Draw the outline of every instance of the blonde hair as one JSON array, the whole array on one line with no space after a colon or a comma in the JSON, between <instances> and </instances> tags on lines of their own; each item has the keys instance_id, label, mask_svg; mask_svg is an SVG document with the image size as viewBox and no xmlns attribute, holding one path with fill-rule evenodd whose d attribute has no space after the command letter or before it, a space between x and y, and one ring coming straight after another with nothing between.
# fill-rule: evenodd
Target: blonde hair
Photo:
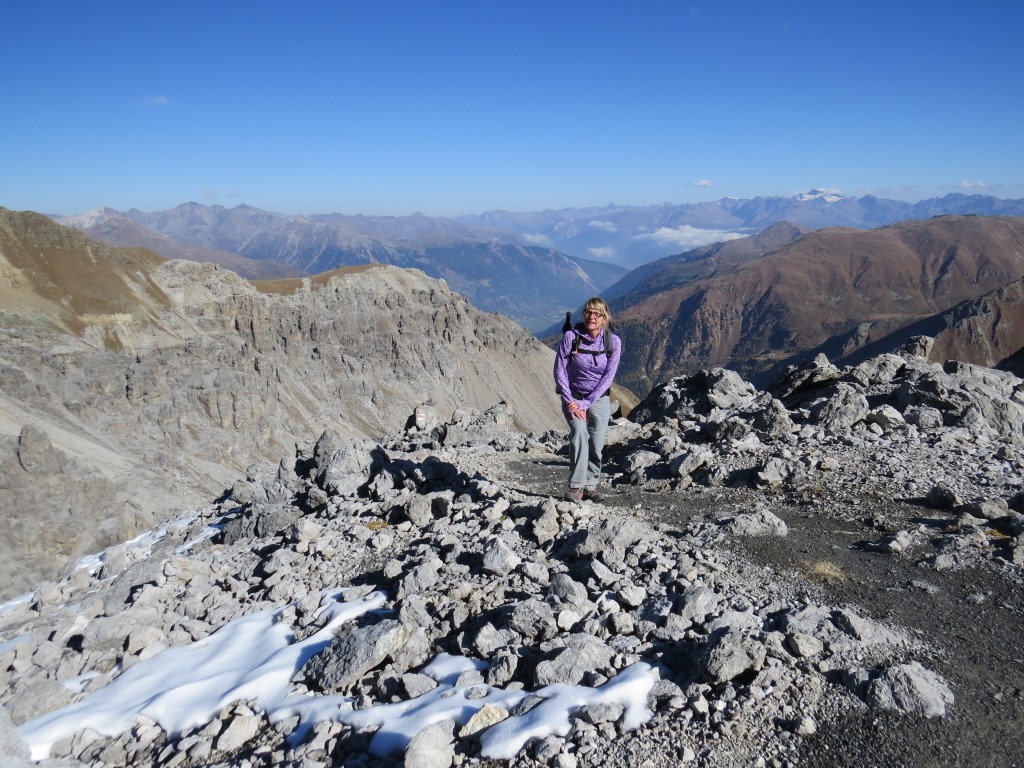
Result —
<instances>
[{"instance_id":1,"label":"blonde hair","mask_svg":"<svg viewBox=\"0 0 1024 768\"><path fill-rule=\"evenodd\" d=\"M587 311L599 312L605 317L605 325L610 325L612 320L609 306L601 297L591 297L586 303L583 309L584 316Z\"/></svg>"}]
</instances>

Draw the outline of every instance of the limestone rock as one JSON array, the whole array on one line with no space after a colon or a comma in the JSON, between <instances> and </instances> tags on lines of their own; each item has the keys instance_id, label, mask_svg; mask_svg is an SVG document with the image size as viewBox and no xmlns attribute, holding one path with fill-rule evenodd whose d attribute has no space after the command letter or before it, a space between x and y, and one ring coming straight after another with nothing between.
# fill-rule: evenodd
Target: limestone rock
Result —
<instances>
[{"instance_id":1,"label":"limestone rock","mask_svg":"<svg viewBox=\"0 0 1024 768\"><path fill-rule=\"evenodd\" d=\"M785 522L769 510L761 508L755 511L738 515L727 524L728 530L737 536L776 536L783 537L788 534L788 528Z\"/></svg>"},{"instance_id":2,"label":"limestone rock","mask_svg":"<svg viewBox=\"0 0 1024 768\"><path fill-rule=\"evenodd\" d=\"M411 632L409 628L394 620L385 620L370 626L357 628L335 637L328 648L310 660L303 669L305 675L323 689L330 691L346 689L368 672L396 654L409 639Z\"/></svg>"},{"instance_id":3,"label":"limestone rock","mask_svg":"<svg viewBox=\"0 0 1024 768\"><path fill-rule=\"evenodd\" d=\"M945 717L947 707L954 703L955 698L948 686L938 675L926 669L916 662L896 665L886 670L867 685L866 702L874 708L885 710L894 710L927 717Z\"/></svg>"},{"instance_id":4,"label":"limestone rock","mask_svg":"<svg viewBox=\"0 0 1024 768\"><path fill-rule=\"evenodd\" d=\"M485 571L498 575L506 575L519 566L522 560L500 537L493 537L485 544L483 555L483 566Z\"/></svg>"},{"instance_id":5,"label":"limestone rock","mask_svg":"<svg viewBox=\"0 0 1024 768\"><path fill-rule=\"evenodd\" d=\"M756 672L761 669L767 654L764 646L755 640L736 631L729 631L717 640L702 658L700 666L704 678L713 684L728 682L749 671Z\"/></svg>"},{"instance_id":6,"label":"limestone rock","mask_svg":"<svg viewBox=\"0 0 1024 768\"><path fill-rule=\"evenodd\" d=\"M404 764L407 768L450 768L455 760L454 737L455 721L450 719L428 725L420 730L412 739L405 751Z\"/></svg>"},{"instance_id":7,"label":"limestone rock","mask_svg":"<svg viewBox=\"0 0 1024 768\"><path fill-rule=\"evenodd\" d=\"M537 685L542 686L558 683L569 685L577 685L583 683L596 671L609 666L614 651L603 641L587 634L574 634L566 637L564 647L554 652L550 659L540 662L535 669L534 678Z\"/></svg>"},{"instance_id":8,"label":"limestone rock","mask_svg":"<svg viewBox=\"0 0 1024 768\"><path fill-rule=\"evenodd\" d=\"M574 557L591 557L600 555L606 562L618 562L624 558L626 550L635 545L655 538L655 533L645 522L629 517L613 517L602 520L586 529L571 547L571 552Z\"/></svg>"}]
</instances>

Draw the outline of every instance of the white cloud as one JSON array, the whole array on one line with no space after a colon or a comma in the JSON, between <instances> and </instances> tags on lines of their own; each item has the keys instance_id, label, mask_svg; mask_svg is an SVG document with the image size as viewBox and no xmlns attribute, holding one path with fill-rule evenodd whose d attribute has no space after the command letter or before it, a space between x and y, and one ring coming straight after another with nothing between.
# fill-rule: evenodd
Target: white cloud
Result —
<instances>
[{"instance_id":1,"label":"white cloud","mask_svg":"<svg viewBox=\"0 0 1024 768\"><path fill-rule=\"evenodd\" d=\"M611 247L588 248L588 254L596 260L605 261L611 261L617 258L617 253L615 249Z\"/></svg>"},{"instance_id":2,"label":"white cloud","mask_svg":"<svg viewBox=\"0 0 1024 768\"><path fill-rule=\"evenodd\" d=\"M691 186L697 187L701 187L705 188L713 186L713 182L708 179L699 179L691 182Z\"/></svg>"},{"instance_id":3,"label":"white cloud","mask_svg":"<svg viewBox=\"0 0 1024 768\"><path fill-rule=\"evenodd\" d=\"M593 228L608 232L619 232L617 225L612 222L598 220L589 221L589 226Z\"/></svg>"},{"instance_id":4,"label":"white cloud","mask_svg":"<svg viewBox=\"0 0 1024 768\"><path fill-rule=\"evenodd\" d=\"M734 232L700 229L687 225L676 228L663 227L649 234L635 236L633 240L649 240L663 246L679 247L686 250L713 243L746 237L747 235Z\"/></svg>"},{"instance_id":5,"label":"white cloud","mask_svg":"<svg viewBox=\"0 0 1024 768\"><path fill-rule=\"evenodd\" d=\"M959 182L958 186L963 189L984 189L988 187L988 184L984 181L975 181L963 180Z\"/></svg>"},{"instance_id":6,"label":"white cloud","mask_svg":"<svg viewBox=\"0 0 1024 768\"><path fill-rule=\"evenodd\" d=\"M526 233L521 236L528 244L543 247L554 247L554 244L548 236L543 234L534 234Z\"/></svg>"}]
</instances>

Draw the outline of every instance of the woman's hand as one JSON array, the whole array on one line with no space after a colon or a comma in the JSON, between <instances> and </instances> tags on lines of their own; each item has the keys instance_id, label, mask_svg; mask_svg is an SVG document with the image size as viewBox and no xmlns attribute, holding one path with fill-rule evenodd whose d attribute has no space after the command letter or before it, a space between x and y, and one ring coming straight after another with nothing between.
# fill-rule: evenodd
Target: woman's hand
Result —
<instances>
[{"instance_id":1,"label":"woman's hand","mask_svg":"<svg viewBox=\"0 0 1024 768\"><path fill-rule=\"evenodd\" d=\"M581 420L585 420L587 416L586 410L582 408L577 402L571 402L568 406L568 411L573 419Z\"/></svg>"}]
</instances>

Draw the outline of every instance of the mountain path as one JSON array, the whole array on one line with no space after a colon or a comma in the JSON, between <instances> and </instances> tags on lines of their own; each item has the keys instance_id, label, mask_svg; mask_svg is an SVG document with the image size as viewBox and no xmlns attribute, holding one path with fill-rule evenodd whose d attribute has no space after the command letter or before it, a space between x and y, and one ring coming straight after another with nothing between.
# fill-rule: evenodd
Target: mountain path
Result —
<instances>
[{"instance_id":1,"label":"mountain path","mask_svg":"<svg viewBox=\"0 0 1024 768\"><path fill-rule=\"evenodd\" d=\"M945 718L929 719L862 709L828 724L819 723L818 733L805 739L793 763L803 766L1024 766L1024 746L1019 729L1024 720L1024 648L1020 632L1024 610L1024 587L1019 571L991 560L975 567L940 572L917 564L926 553L920 549L899 555L872 551L863 543L878 538L878 526L942 526L950 521L928 517L936 513L910 501L880 498L867 492L852 505L819 500L816 505L762 497L790 529L785 537L726 538L723 549L759 567L752 572L774 574L780 583L827 602L854 606L862 615L905 629L922 641L926 650L919 660L943 675L957 698ZM627 485L614 485L604 487L604 508L619 514L637 513L650 521L681 532L692 517L707 514L721 516L750 507L759 493L750 489L702 488L655 494ZM509 461L504 468L511 488L529 496L561 496L568 467L565 456L551 456ZM626 740L642 739L642 731Z\"/></svg>"}]
</instances>

